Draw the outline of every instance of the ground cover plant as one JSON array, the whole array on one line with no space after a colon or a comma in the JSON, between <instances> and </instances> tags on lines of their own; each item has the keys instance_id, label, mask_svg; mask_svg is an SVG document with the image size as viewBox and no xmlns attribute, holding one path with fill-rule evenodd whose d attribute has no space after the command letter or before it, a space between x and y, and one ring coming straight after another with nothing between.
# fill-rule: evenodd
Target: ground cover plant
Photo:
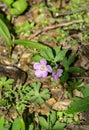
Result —
<instances>
[{"instance_id":1,"label":"ground cover plant","mask_svg":"<svg viewBox=\"0 0 89 130\"><path fill-rule=\"evenodd\" d=\"M37 0L33 1L27 0L2 0L0 3L0 10L1 8L0 17L0 80L0 130L59 130L80 129L86 130L86 126L89 128L88 116L89 114L89 78L89 49L88 45L89 35L88 31L89 25L88 11L89 7L89 0L76 0L50 1L52 0L47 1Z\"/></svg>"}]
</instances>

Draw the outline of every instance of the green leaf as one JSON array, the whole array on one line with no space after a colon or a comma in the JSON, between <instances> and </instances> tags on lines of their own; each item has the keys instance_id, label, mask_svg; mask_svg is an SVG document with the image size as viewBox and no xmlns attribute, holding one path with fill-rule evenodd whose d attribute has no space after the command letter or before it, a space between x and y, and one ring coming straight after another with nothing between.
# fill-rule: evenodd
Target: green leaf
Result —
<instances>
[{"instance_id":1,"label":"green leaf","mask_svg":"<svg viewBox=\"0 0 89 130\"><path fill-rule=\"evenodd\" d=\"M84 81L80 80L77 80L75 79L71 81L70 80L68 88L68 92L72 92L75 88L76 89L80 90L81 88L82 82Z\"/></svg>"},{"instance_id":2,"label":"green leaf","mask_svg":"<svg viewBox=\"0 0 89 130\"><path fill-rule=\"evenodd\" d=\"M49 126L47 121L46 121L44 117L40 116L39 115L39 119L38 117L40 125L44 128L48 129Z\"/></svg>"},{"instance_id":3,"label":"green leaf","mask_svg":"<svg viewBox=\"0 0 89 130\"><path fill-rule=\"evenodd\" d=\"M49 58L53 60L54 58L54 56L52 48L47 48L47 50L45 50Z\"/></svg>"},{"instance_id":4,"label":"green leaf","mask_svg":"<svg viewBox=\"0 0 89 130\"><path fill-rule=\"evenodd\" d=\"M43 50L40 52L41 56L47 60L54 60L54 56L52 48L48 47L47 49Z\"/></svg>"},{"instance_id":5,"label":"green leaf","mask_svg":"<svg viewBox=\"0 0 89 130\"><path fill-rule=\"evenodd\" d=\"M50 59L48 55L47 56L47 51L43 50L40 52L40 53L42 57L46 59L47 60L49 60Z\"/></svg>"},{"instance_id":6,"label":"green leaf","mask_svg":"<svg viewBox=\"0 0 89 130\"><path fill-rule=\"evenodd\" d=\"M62 46L58 46L58 47L53 48L55 52L55 55L58 55L60 51L61 47Z\"/></svg>"},{"instance_id":7,"label":"green leaf","mask_svg":"<svg viewBox=\"0 0 89 130\"><path fill-rule=\"evenodd\" d=\"M64 130L64 128L66 124L65 123L61 123L58 121L56 121L55 125L54 125L52 130Z\"/></svg>"},{"instance_id":8,"label":"green leaf","mask_svg":"<svg viewBox=\"0 0 89 130\"><path fill-rule=\"evenodd\" d=\"M0 77L0 88L4 87L10 90L12 87L12 83L15 81L12 79L8 79L5 77Z\"/></svg>"},{"instance_id":9,"label":"green leaf","mask_svg":"<svg viewBox=\"0 0 89 130\"><path fill-rule=\"evenodd\" d=\"M0 34L3 38L5 41L7 45L11 45L11 36L9 31L7 27L1 19L0 20Z\"/></svg>"},{"instance_id":10,"label":"green leaf","mask_svg":"<svg viewBox=\"0 0 89 130\"><path fill-rule=\"evenodd\" d=\"M44 101L40 96L36 98L35 101L39 104L43 104L44 102Z\"/></svg>"},{"instance_id":11,"label":"green leaf","mask_svg":"<svg viewBox=\"0 0 89 130\"><path fill-rule=\"evenodd\" d=\"M89 96L89 84L85 85L82 89L81 87L81 92L83 93L84 97L85 97Z\"/></svg>"},{"instance_id":12,"label":"green leaf","mask_svg":"<svg viewBox=\"0 0 89 130\"><path fill-rule=\"evenodd\" d=\"M65 57L62 62L66 72L67 70L68 72L69 68L68 59Z\"/></svg>"},{"instance_id":13,"label":"green leaf","mask_svg":"<svg viewBox=\"0 0 89 130\"><path fill-rule=\"evenodd\" d=\"M70 66L74 61L76 57L76 54L71 54L69 58L68 59L68 66Z\"/></svg>"},{"instance_id":14,"label":"green leaf","mask_svg":"<svg viewBox=\"0 0 89 130\"><path fill-rule=\"evenodd\" d=\"M56 116L57 116L55 111L51 111L53 112L50 114L50 121L52 124L53 126L56 121Z\"/></svg>"},{"instance_id":15,"label":"green leaf","mask_svg":"<svg viewBox=\"0 0 89 130\"><path fill-rule=\"evenodd\" d=\"M66 112L69 114L69 113L73 113L72 114L76 112L81 112L85 111L89 112L89 96L87 97L81 98L77 98L77 97L73 99L73 101L70 105L70 106Z\"/></svg>"},{"instance_id":16,"label":"green leaf","mask_svg":"<svg viewBox=\"0 0 89 130\"><path fill-rule=\"evenodd\" d=\"M10 13L13 15L18 15L23 13L27 7L28 4L27 4L26 0L16 0L18 1L14 1L14 3L12 5L13 8L10 9Z\"/></svg>"},{"instance_id":17,"label":"green leaf","mask_svg":"<svg viewBox=\"0 0 89 130\"><path fill-rule=\"evenodd\" d=\"M34 130L34 127L32 123L30 126L29 124L29 130Z\"/></svg>"},{"instance_id":18,"label":"green leaf","mask_svg":"<svg viewBox=\"0 0 89 130\"><path fill-rule=\"evenodd\" d=\"M34 22L30 23L27 21L26 21L21 24L14 27L17 34L23 33L27 33L29 36L29 34L32 28L33 30L34 26L34 23L32 23Z\"/></svg>"},{"instance_id":19,"label":"green leaf","mask_svg":"<svg viewBox=\"0 0 89 130\"><path fill-rule=\"evenodd\" d=\"M14 1L15 0L1 0L8 6L10 6Z\"/></svg>"},{"instance_id":20,"label":"green leaf","mask_svg":"<svg viewBox=\"0 0 89 130\"><path fill-rule=\"evenodd\" d=\"M22 118L16 118L13 123L12 128L12 130L21 130L20 119Z\"/></svg>"},{"instance_id":21,"label":"green leaf","mask_svg":"<svg viewBox=\"0 0 89 130\"><path fill-rule=\"evenodd\" d=\"M23 120L20 116L19 118L16 118L13 123L12 128L12 130L25 130L25 125Z\"/></svg>"},{"instance_id":22,"label":"green leaf","mask_svg":"<svg viewBox=\"0 0 89 130\"><path fill-rule=\"evenodd\" d=\"M55 57L54 62L63 61L64 58L66 54L67 50L60 50L60 51Z\"/></svg>"},{"instance_id":23,"label":"green leaf","mask_svg":"<svg viewBox=\"0 0 89 130\"><path fill-rule=\"evenodd\" d=\"M21 130L25 130L25 124L22 118L21 117L20 122Z\"/></svg>"},{"instance_id":24,"label":"green leaf","mask_svg":"<svg viewBox=\"0 0 89 130\"><path fill-rule=\"evenodd\" d=\"M13 43L16 44L23 45L21 46L28 47L35 48L39 50L44 50L48 48L47 46L40 43L28 40L14 40Z\"/></svg>"},{"instance_id":25,"label":"green leaf","mask_svg":"<svg viewBox=\"0 0 89 130\"><path fill-rule=\"evenodd\" d=\"M74 61L76 57L76 55L75 54L71 54L68 59L65 57L64 58L62 62L63 62L63 65L66 71L69 71L69 67Z\"/></svg>"},{"instance_id":26,"label":"green leaf","mask_svg":"<svg viewBox=\"0 0 89 130\"><path fill-rule=\"evenodd\" d=\"M44 102L45 100L49 98L50 98L49 90L47 89L40 91L41 83L39 82L35 83L31 83L30 88L31 86L31 90L29 92L29 99L30 101L34 101L38 103L39 104L45 103Z\"/></svg>"},{"instance_id":27,"label":"green leaf","mask_svg":"<svg viewBox=\"0 0 89 130\"><path fill-rule=\"evenodd\" d=\"M3 115L0 119L0 130L3 130L4 126L4 117Z\"/></svg>"},{"instance_id":28,"label":"green leaf","mask_svg":"<svg viewBox=\"0 0 89 130\"><path fill-rule=\"evenodd\" d=\"M78 67L70 67L69 70L70 73L82 73L86 71L82 68Z\"/></svg>"},{"instance_id":29,"label":"green leaf","mask_svg":"<svg viewBox=\"0 0 89 130\"><path fill-rule=\"evenodd\" d=\"M43 57L38 55L34 56L32 58L33 61L38 62L42 59L43 59Z\"/></svg>"},{"instance_id":30,"label":"green leaf","mask_svg":"<svg viewBox=\"0 0 89 130\"><path fill-rule=\"evenodd\" d=\"M49 99L50 98L49 91L48 89L44 89L44 90L40 92L40 96L44 99ZM46 96L45 97L45 95L46 95Z\"/></svg>"},{"instance_id":31,"label":"green leaf","mask_svg":"<svg viewBox=\"0 0 89 130\"><path fill-rule=\"evenodd\" d=\"M66 70L61 77L62 78L60 78L62 83L64 83L68 80L69 76L68 72Z\"/></svg>"}]
</instances>

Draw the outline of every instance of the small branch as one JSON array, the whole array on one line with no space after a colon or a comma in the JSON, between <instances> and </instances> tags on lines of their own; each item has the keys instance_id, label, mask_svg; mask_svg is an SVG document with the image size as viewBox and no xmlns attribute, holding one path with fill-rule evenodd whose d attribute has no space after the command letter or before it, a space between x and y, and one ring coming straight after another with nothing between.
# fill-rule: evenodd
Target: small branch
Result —
<instances>
[{"instance_id":1,"label":"small branch","mask_svg":"<svg viewBox=\"0 0 89 130\"><path fill-rule=\"evenodd\" d=\"M65 25L65 27L70 25L73 24L77 23L75 24L79 23L83 23L85 21L83 20L74 20L74 21L63 23L56 24L51 26L46 27L40 30L39 30L31 36L28 40L30 40L44 32L48 31L49 30L55 29L59 27L64 27Z\"/></svg>"},{"instance_id":2,"label":"small branch","mask_svg":"<svg viewBox=\"0 0 89 130\"><path fill-rule=\"evenodd\" d=\"M4 4L0 4L0 8L1 8L5 7L6 9L6 5Z\"/></svg>"},{"instance_id":3,"label":"small branch","mask_svg":"<svg viewBox=\"0 0 89 130\"><path fill-rule=\"evenodd\" d=\"M55 18L63 16L70 15L80 12L89 10L89 7L83 7L85 8L81 8L77 10L71 11L73 12L68 11L64 13L59 13L55 15L57 16L54 16Z\"/></svg>"}]
</instances>

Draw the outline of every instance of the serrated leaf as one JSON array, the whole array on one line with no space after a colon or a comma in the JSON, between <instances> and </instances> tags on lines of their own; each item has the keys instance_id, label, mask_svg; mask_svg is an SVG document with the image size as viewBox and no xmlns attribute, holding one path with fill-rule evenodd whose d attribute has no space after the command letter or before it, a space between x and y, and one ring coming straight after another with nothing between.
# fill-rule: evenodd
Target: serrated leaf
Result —
<instances>
[{"instance_id":1,"label":"serrated leaf","mask_svg":"<svg viewBox=\"0 0 89 130\"><path fill-rule=\"evenodd\" d=\"M43 104L44 102L44 101L40 96L38 97L37 97L35 101L39 104Z\"/></svg>"},{"instance_id":2,"label":"serrated leaf","mask_svg":"<svg viewBox=\"0 0 89 130\"><path fill-rule=\"evenodd\" d=\"M50 97L49 90L48 89L44 89L44 90L40 92L41 97L44 99L49 99Z\"/></svg>"},{"instance_id":3,"label":"serrated leaf","mask_svg":"<svg viewBox=\"0 0 89 130\"><path fill-rule=\"evenodd\" d=\"M12 88L12 84L14 80L12 79L8 79L5 77L0 77L0 88L3 87L8 88L6 89L11 89Z\"/></svg>"},{"instance_id":4,"label":"serrated leaf","mask_svg":"<svg viewBox=\"0 0 89 130\"><path fill-rule=\"evenodd\" d=\"M50 59L53 60L54 58L54 56L52 48L48 48L46 51L47 54Z\"/></svg>"},{"instance_id":5,"label":"serrated leaf","mask_svg":"<svg viewBox=\"0 0 89 130\"><path fill-rule=\"evenodd\" d=\"M58 55L60 51L61 47L62 46L58 46L58 47L53 48L55 52L55 55Z\"/></svg>"},{"instance_id":6,"label":"serrated leaf","mask_svg":"<svg viewBox=\"0 0 89 130\"><path fill-rule=\"evenodd\" d=\"M30 94L29 101L34 101L38 98L34 95L33 96L31 95Z\"/></svg>"},{"instance_id":7,"label":"serrated leaf","mask_svg":"<svg viewBox=\"0 0 89 130\"><path fill-rule=\"evenodd\" d=\"M47 93L44 95L41 94L41 97L46 100L50 98L50 94L48 93Z\"/></svg>"},{"instance_id":8,"label":"serrated leaf","mask_svg":"<svg viewBox=\"0 0 89 130\"><path fill-rule=\"evenodd\" d=\"M69 70L70 73L82 73L86 71L82 68L78 67L70 67Z\"/></svg>"},{"instance_id":9,"label":"serrated leaf","mask_svg":"<svg viewBox=\"0 0 89 130\"><path fill-rule=\"evenodd\" d=\"M48 123L44 117L40 116L39 115L39 119L38 117L40 125L44 128L48 129L49 126Z\"/></svg>"},{"instance_id":10,"label":"serrated leaf","mask_svg":"<svg viewBox=\"0 0 89 130\"><path fill-rule=\"evenodd\" d=\"M49 56L47 54L45 50L42 50L40 53L42 57L46 59L47 60L49 60Z\"/></svg>"},{"instance_id":11,"label":"serrated leaf","mask_svg":"<svg viewBox=\"0 0 89 130\"><path fill-rule=\"evenodd\" d=\"M39 82L35 83L31 83L30 87L31 85L31 89L29 93L29 100L31 101L35 101L39 104L45 103L44 102L44 100L48 99L50 97L49 90L48 89L41 91L40 92L41 83Z\"/></svg>"},{"instance_id":12,"label":"serrated leaf","mask_svg":"<svg viewBox=\"0 0 89 130\"><path fill-rule=\"evenodd\" d=\"M89 112L89 95L88 97L80 98L76 98L78 97L74 98L74 99L72 103L71 102L70 106L66 112L69 114L69 113L73 113L72 114L76 112L81 112L85 111Z\"/></svg>"},{"instance_id":13,"label":"serrated leaf","mask_svg":"<svg viewBox=\"0 0 89 130\"><path fill-rule=\"evenodd\" d=\"M54 62L63 61L64 58L66 54L67 50L60 50L60 53L59 51L58 55L55 56Z\"/></svg>"},{"instance_id":14,"label":"serrated leaf","mask_svg":"<svg viewBox=\"0 0 89 130\"><path fill-rule=\"evenodd\" d=\"M36 85L39 89L41 86L41 82L37 82Z\"/></svg>"},{"instance_id":15,"label":"serrated leaf","mask_svg":"<svg viewBox=\"0 0 89 130\"><path fill-rule=\"evenodd\" d=\"M64 130L64 128L66 124L65 123L61 123L58 121L56 121L55 125L54 125L52 130Z\"/></svg>"},{"instance_id":16,"label":"serrated leaf","mask_svg":"<svg viewBox=\"0 0 89 130\"><path fill-rule=\"evenodd\" d=\"M46 59L47 60L53 60L54 58L54 56L52 48L48 47L47 49L40 52L42 57Z\"/></svg>"},{"instance_id":17,"label":"serrated leaf","mask_svg":"<svg viewBox=\"0 0 89 130\"><path fill-rule=\"evenodd\" d=\"M32 57L32 61L39 62L41 62L39 61L43 59L43 57L41 56L37 55Z\"/></svg>"}]
</instances>

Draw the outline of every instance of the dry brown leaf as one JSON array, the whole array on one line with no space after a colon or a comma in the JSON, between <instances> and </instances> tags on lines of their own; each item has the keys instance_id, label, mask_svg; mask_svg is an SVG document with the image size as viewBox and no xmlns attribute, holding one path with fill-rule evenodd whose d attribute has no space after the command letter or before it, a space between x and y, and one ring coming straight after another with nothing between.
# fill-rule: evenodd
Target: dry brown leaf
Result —
<instances>
[{"instance_id":1,"label":"dry brown leaf","mask_svg":"<svg viewBox=\"0 0 89 130\"><path fill-rule=\"evenodd\" d=\"M57 103L53 104L52 109L56 110L60 109L61 110L66 110L70 104L71 102L71 100L67 99L62 100L64 101L55 102Z\"/></svg>"}]
</instances>

